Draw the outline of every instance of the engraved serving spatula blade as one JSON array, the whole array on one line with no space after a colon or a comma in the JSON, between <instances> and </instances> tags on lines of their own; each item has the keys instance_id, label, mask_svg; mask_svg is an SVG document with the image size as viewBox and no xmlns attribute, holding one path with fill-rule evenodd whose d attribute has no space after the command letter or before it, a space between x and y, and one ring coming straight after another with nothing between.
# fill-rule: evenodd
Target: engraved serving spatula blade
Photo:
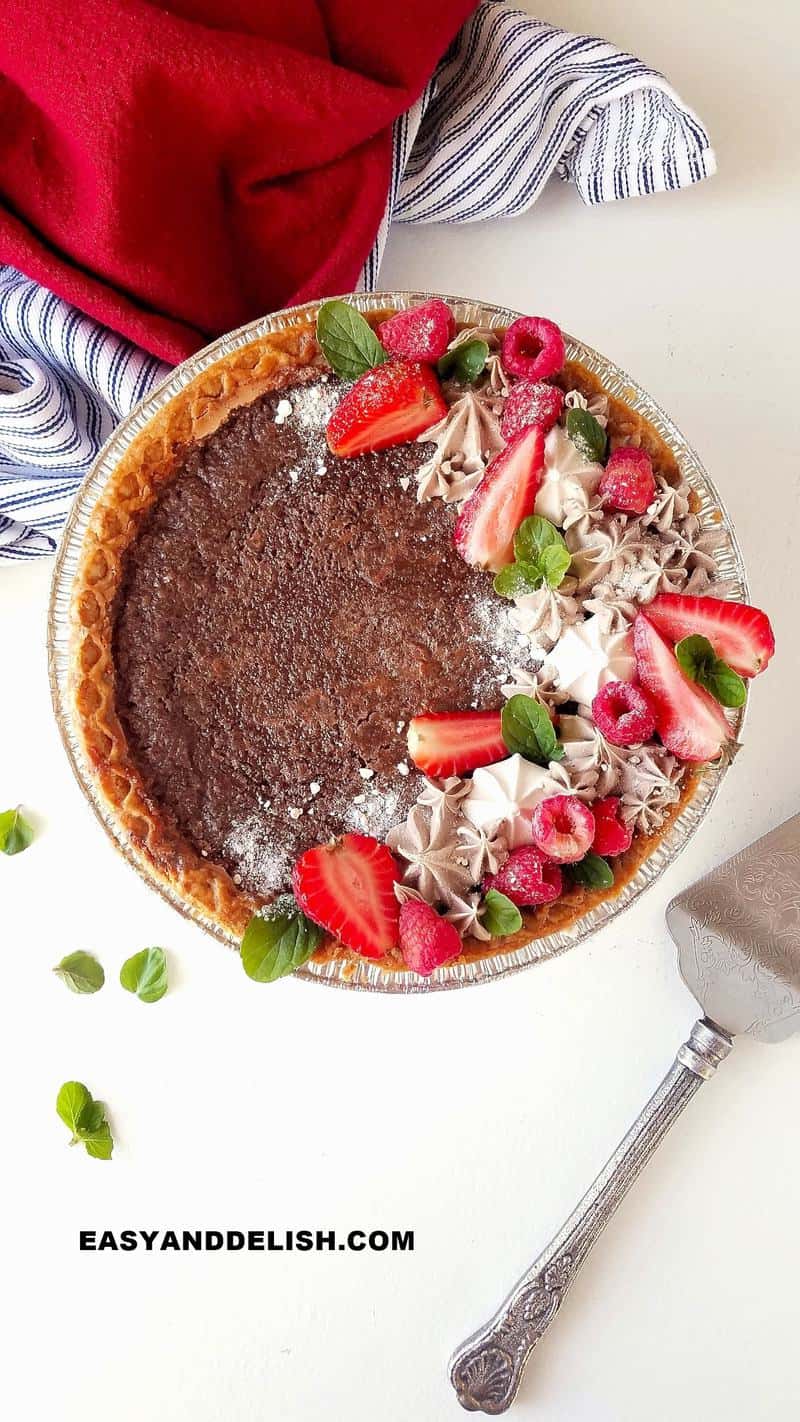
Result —
<instances>
[{"instance_id":1,"label":"engraved serving spatula blade","mask_svg":"<svg viewBox=\"0 0 800 1422\"><path fill-rule=\"evenodd\" d=\"M449 1376L464 1409L498 1416L514 1401L529 1356L554 1318L582 1263L634 1180L689 1100L729 1053L735 1036L744 1032L768 1043L781 1040L800 1028L800 815L796 815L676 897L667 908L667 926L677 946L681 976L704 1010L665 1078L562 1229L519 1281L490 1321L462 1344L451 1359Z\"/></svg>"}]
</instances>

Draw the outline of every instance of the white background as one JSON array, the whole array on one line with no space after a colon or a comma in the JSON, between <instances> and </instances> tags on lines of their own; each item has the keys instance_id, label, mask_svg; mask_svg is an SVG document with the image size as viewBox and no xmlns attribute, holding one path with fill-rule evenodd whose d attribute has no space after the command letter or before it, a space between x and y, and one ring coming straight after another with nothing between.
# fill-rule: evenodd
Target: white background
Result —
<instances>
[{"instance_id":1,"label":"white background","mask_svg":"<svg viewBox=\"0 0 800 1422\"><path fill-rule=\"evenodd\" d=\"M492 226L395 231L384 268L385 285L452 290L551 315L631 371L675 417L708 465L739 528L755 600L773 614L780 653L753 694L745 748L692 847L632 911L575 953L492 986L410 1000L337 992L294 981L259 988L245 977L237 960L146 891L106 842L71 778L52 722L45 677L44 619L50 569L45 562L0 572L2 659L0 801L30 806L42 830L28 854L0 862L5 1153L2 1270L13 1319L1 1394L16 1422L142 1422L317 1421L446 1422L461 1415L445 1377L449 1350L485 1318L569 1210L665 1070L695 1015L663 926L663 908L676 891L797 808L798 489L797 58L800 34L796 4L574 2L542 7L565 27L599 31L663 69L712 128L721 174L689 191L590 210L557 182L528 216ZM614 1220L529 1369L515 1415L543 1422L668 1422L681 1414L780 1422L800 1405L797 1322L800 1040L770 1048L742 1041L715 1080L702 1091ZM78 1228L307 1227L414 1227L413 1255L79 1255ZM70 1149L53 1105L59 1083L76 1076L109 1103L117 1145L110 1165ZM122 958L152 942L167 947L173 988L158 1006L144 1006L117 986ZM82 946L99 954L109 979L101 995L75 998L48 970L63 954Z\"/></svg>"}]
</instances>

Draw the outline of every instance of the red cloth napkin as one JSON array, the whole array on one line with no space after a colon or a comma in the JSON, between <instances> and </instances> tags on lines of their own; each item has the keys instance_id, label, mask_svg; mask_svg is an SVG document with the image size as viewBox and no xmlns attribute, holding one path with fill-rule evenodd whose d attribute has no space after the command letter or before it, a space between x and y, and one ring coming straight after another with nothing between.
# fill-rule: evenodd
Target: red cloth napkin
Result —
<instances>
[{"instance_id":1,"label":"red cloth napkin","mask_svg":"<svg viewBox=\"0 0 800 1422\"><path fill-rule=\"evenodd\" d=\"M391 168L391 122L415 101L475 0L169 0L168 6L154 0L14 0L0 17L0 261L10 263L86 312L167 360L178 361L220 332L294 301L351 289L371 247L384 207Z\"/></svg>"}]
</instances>

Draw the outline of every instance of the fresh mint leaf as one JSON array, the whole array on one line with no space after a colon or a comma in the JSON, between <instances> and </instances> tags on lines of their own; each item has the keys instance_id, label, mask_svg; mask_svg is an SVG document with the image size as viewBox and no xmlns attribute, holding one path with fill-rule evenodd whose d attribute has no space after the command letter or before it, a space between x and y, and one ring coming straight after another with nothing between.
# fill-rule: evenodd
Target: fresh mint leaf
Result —
<instances>
[{"instance_id":1,"label":"fresh mint leaf","mask_svg":"<svg viewBox=\"0 0 800 1422\"><path fill-rule=\"evenodd\" d=\"M507 896L496 890L490 888L487 892L483 902L483 912L481 920L484 928L494 937L503 937L514 933L522 927L523 920L519 909Z\"/></svg>"},{"instance_id":2,"label":"fresh mint leaf","mask_svg":"<svg viewBox=\"0 0 800 1422\"><path fill-rule=\"evenodd\" d=\"M614 874L607 860L590 851L580 861L564 866L570 878L575 882L588 888L604 888L611 887L614 882Z\"/></svg>"},{"instance_id":3,"label":"fresh mint leaf","mask_svg":"<svg viewBox=\"0 0 800 1422\"><path fill-rule=\"evenodd\" d=\"M101 989L105 980L104 970L96 958L87 952L78 951L63 958L53 970L56 975L61 978L72 992L79 994L91 994Z\"/></svg>"},{"instance_id":4,"label":"fresh mint leaf","mask_svg":"<svg viewBox=\"0 0 800 1422\"><path fill-rule=\"evenodd\" d=\"M123 988L137 995L144 1003L154 1003L161 999L167 991L168 983L166 956L163 949L159 947L152 947L141 950L127 959L120 970L120 981Z\"/></svg>"},{"instance_id":5,"label":"fresh mint leaf","mask_svg":"<svg viewBox=\"0 0 800 1422\"><path fill-rule=\"evenodd\" d=\"M501 713L501 734L510 754L518 753L528 760L544 765L562 758L565 752L558 740L548 712L540 702L523 694L516 694L507 701Z\"/></svg>"},{"instance_id":6,"label":"fresh mint leaf","mask_svg":"<svg viewBox=\"0 0 800 1422\"><path fill-rule=\"evenodd\" d=\"M689 678L705 688L722 706L736 708L742 705L746 699L746 686L744 680L716 654L710 641L702 635L694 634L681 640L675 647L675 654L681 668Z\"/></svg>"},{"instance_id":7,"label":"fresh mint leaf","mask_svg":"<svg viewBox=\"0 0 800 1422\"><path fill-rule=\"evenodd\" d=\"M566 421L567 433L580 454L587 460L593 462L601 462L604 458L607 446L607 434L597 420L585 409L577 408L568 410Z\"/></svg>"},{"instance_id":8,"label":"fresh mint leaf","mask_svg":"<svg viewBox=\"0 0 800 1422\"><path fill-rule=\"evenodd\" d=\"M707 638L698 634L684 637L675 647L675 654L681 668L690 679L698 681L704 673L712 668L716 659L716 655L710 642Z\"/></svg>"},{"instance_id":9,"label":"fresh mint leaf","mask_svg":"<svg viewBox=\"0 0 800 1422\"><path fill-rule=\"evenodd\" d=\"M60 1118L72 1133L71 1145L83 1143L88 1154L95 1158L110 1159L113 1148L113 1142L103 1103L93 1099L87 1087L80 1082L70 1081L61 1086L57 1097L56 1109Z\"/></svg>"},{"instance_id":10,"label":"fresh mint leaf","mask_svg":"<svg viewBox=\"0 0 800 1422\"><path fill-rule=\"evenodd\" d=\"M17 854L28 848L34 837L33 826L24 818L18 805L16 808L0 813L0 852L10 856Z\"/></svg>"},{"instance_id":11,"label":"fresh mint leaf","mask_svg":"<svg viewBox=\"0 0 800 1422\"><path fill-rule=\"evenodd\" d=\"M514 554L517 562L537 564L544 550L554 546L564 546L564 540L555 525L545 518L537 515L532 515L523 520L514 537Z\"/></svg>"},{"instance_id":12,"label":"fresh mint leaf","mask_svg":"<svg viewBox=\"0 0 800 1422\"><path fill-rule=\"evenodd\" d=\"M89 1156L100 1159L110 1159L113 1151L113 1140L108 1122L103 1120L92 1133L82 1133L80 1138Z\"/></svg>"},{"instance_id":13,"label":"fresh mint leaf","mask_svg":"<svg viewBox=\"0 0 800 1422\"><path fill-rule=\"evenodd\" d=\"M362 314L347 302L340 300L331 300L323 303L319 310L316 329L317 339L324 354L335 374L347 380L356 380L368 370L385 362L386 353L373 330Z\"/></svg>"},{"instance_id":14,"label":"fresh mint leaf","mask_svg":"<svg viewBox=\"0 0 800 1422\"><path fill-rule=\"evenodd\" d=\"M512 563L501 569L496 575L493 582L494 589L501 596L512 600L516 598L538 590L543 585L543 574L538 566L519 563Z\"/></svg>"},{"instance_id":15,"label":"fresh mint leaf","mask_svg":"<svg viewBox=\"0 0 800 1422\"><path fill-rule=\"evenodd\" d=\"M80 1125L76 1134L82 1140L98 1131L105 1121L105 1108L102 1102L91 1099L81 1117Z\"/></svg>"},{"instance_id":16,"label":"fresh mint leaf","mask_svg":"<svg viewBox=\"0 0 800 1422\"><path fill-rule=\"evenodd\" d=\"M571 563L571 555L559 530L547 519L535 514L523 520L515 535L514 542L515 562L502 569L495 577L494 586L499 595L512 599L540 589L546 582L552 589L560 585Z\"/></svg>"},{"instance_id":17,"label":"fresh mint leaf","mask_svg":"<svg viewBox=\"0 0 800 1422\"><path fill-rule=\"evenodd\" d=\"M713 669L704 678L702 683L711 694L723 707L732 708L737 708L743 705L746 699L746 684L742 677L731 668L721 659L717 659Z\"/></svg>"},{"instance_id":18,"label":"fresh mint leaf","mask_svg":"<svg viewBox=\"0 0 800 1422\"><path fill-rule=\"evenodd\" d=\"M70 1081L63 1084L58 1093L56 1104L56 1111L60 1118L72 1133L74 1139L79 1138L79 1131L89 1118L87 1114L93 1104L91 1094L83 1083Z\"/></svg>"},{"instance_id":19,"label":"fresh mint leaf","mask_svg":"<svg viewBox=\"0 0 800 1422\"><path fill-rule=\"evenodd\" d=\"M545 580L551 588L556 588L562 583L571 563L571 554L565 545L552 545L544 549L541 554L538 565L542 572Z\"/></svg>"},{"instance_id":20,"label":"fresh mint leaf","mask_svg":"<svg viewBox=\"0 0 800 1422\"><path fill-rule=\"evenodd\" d=\"M241 946L242 965L249 977L258 982L271 982L294 971L310 958L323 937L322 929L303 914L290 893L280 896L264 910L251 917L244 934Z\"/></svg>"},{"instance_id":21,"label":"fresh mint leaf","mask_svg":"<svg viewBox=\"0 0 800 1422\"><path fill-rule=\"evenodd\" d=\"M477 338L459 344L446 352L437 363L437 371L442 379L453 379L462 384L473 383L484 370L489 353L487 341Z\"/></svg>"}]
</instances>

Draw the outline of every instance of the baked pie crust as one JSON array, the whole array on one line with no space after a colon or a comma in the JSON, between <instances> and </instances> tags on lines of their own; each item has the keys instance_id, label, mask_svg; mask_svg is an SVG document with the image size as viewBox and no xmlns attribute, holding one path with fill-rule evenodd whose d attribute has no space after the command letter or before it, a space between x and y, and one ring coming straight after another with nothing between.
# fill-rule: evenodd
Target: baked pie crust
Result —
<instances>
[{"instance_id":1,"label":"baked pie crust","mask_svg":"<svg viewBox=\"0 0 800 1422\"><path fill-rule=\"evenodd\" d=\"M188 447L216 431L235 408L326 369L311 321L305 319L290 327L261 337L225 356L197 375L140 431L116 466L90 516L75 581L72 610L71 687L76 719L93 777L107 811L141 863L188 906L199 911L225 932L239 938L254 911L266 901L239 888L224 867L203 856L173 828L146 788L115 708L114 622L126 551L136 538L140 523L176 470ZM693 794L697 776L689 772L680 798L655 836L636 836L629 851L615 860L616 879L612 890L589 890L574 885L555 903L523 912L524 926L517 934L483 944L466 938L461 962L500 953L510 953L524 943L564 929L603 899L614 897L631 878ZM673 484L681 479L675 456L653 426L628 405L609 395L608 432L613 438L647 448L656 470ZM567 361L558 381L565 390L577 389L587 398L605 391L601 382L581 364ZM317 961L357 957L339 943L326 938L315 956ZM405 968L398 955L397 961L382 960L380 966L392 970ZM388 313L381 311L368 317L374 325Z\"/></svg>"}]
</instances>

